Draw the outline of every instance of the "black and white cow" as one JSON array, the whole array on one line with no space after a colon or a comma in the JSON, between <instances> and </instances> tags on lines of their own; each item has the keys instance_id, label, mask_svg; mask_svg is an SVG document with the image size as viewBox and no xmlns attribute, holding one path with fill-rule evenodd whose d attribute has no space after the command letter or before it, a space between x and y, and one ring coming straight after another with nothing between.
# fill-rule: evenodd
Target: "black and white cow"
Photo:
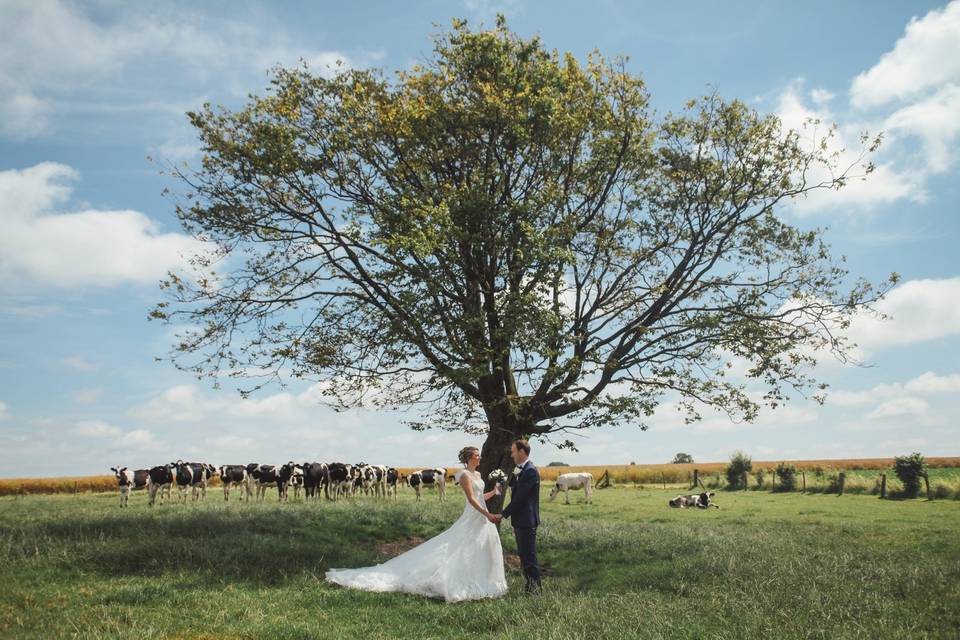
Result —
<instances>
[{"instance_id":1,"label":"black and white cow","mask_svg":"<svg viewBox=\"0 0 960 640\"><path fill-rule=\"evenodd\" d=\"M593 477L591 473L582 472L580 473L568 473L559 475L549 496L549 500L553 500L560 491L565 491L565 504L569 504L569 491L572 489L584 489L587 503L592 503L592 495Z\"/></svg>"},{"instance_id":2,"label":"black and white cow","mask_svg":"<svg viewBox=\"0 0 960 640\"><path fill-rule=\"evenodd\" d=\"M386 474L386 492L388 496L392 495L395 499L397 496L397 491L400 478L400 473L396 468L388 467Z\"/></svg>"},{"instance_id":3,"label":"black and white cow","mask_svg":"<svg viewBox=\"0 0 960 640\"><path fill-rule=\"evenodd\" d=\"M149 470L145 469L131 470L126 467L110 467L117 479L120 492L120 507L128 506L129 493L133 490L147 487L150 479Z\"/></svg>"},{"instance_id":4,"label":"black and white cow","mask_svg":"<svg viewBox=\"0 0 960 640\"><path fill-rule=\"evenodd\" d=\"M303 470L303 480L306 499L314 498L318 498L320 488L323 487L327 498L330 499L329 484L329 472L327 464L315 462L306 462L301 465Z\"/></svg>"},{"instance_id":5,"label":"black and white cow","mask_svg":"<svg viewBox=\"0 0 960 640\"><path fill-rule=\"evenodd\" d=\"M430 469L424 469L410 474L407 479L408 485L414 489L418 502L421 498L421 489L435 486L438 491L439 501L445 501L445 487L446 481L444 468L432 468Z\"/></svg>"},{"instance_id":6,"label":"black and white cow","mask_svg":"<svg viewBox=\"0 0 960 640\"><path fill-rule=\"evenodd\" d=\"M376 479L376 472L373 466L362 462L353 465L353 484L352 488L354 495L361 491L366 495L370 495L374 490Z\"/></svg>"},{"instance_id":7,"label":"black and white cow","mask_svg":"<svg viewBox=\"0 0 960 640\"><path fill-rule=\"evenodd\" d=\"M330 498L335 501L342 497L351 495L354 479L354 470L352 465L336 462L327 464L328 468L329 488Z\"/></svg>"},{"instance_id":8,"label":"black and white cow","mask_svg":"<svg viewBox=\"0 0 960 640\"><path fill-rule=\"evenodd\" d=\"M245 465L223 465L219 467L218 472L223 486L225 502L229 500L229 494L231 487L236 487L241 488L241 492L247 485L247 470ZM241 501L243 497L243 493L241 493Z\"/></svg>"},{"instance_id":9,"label":"black and white cow","mask_svg":"<svg viewBox=\"0 0 960 640\"><path fill-rule=\"evenodd\" d=\"M719 509L719 505L715 504L711 500L715 493L713 492L706 492L696 495L680 495L668 501L669 507L680 508L695 507L705 509L712 507Z\"/></svg>"},{"instance_id":10,"label":"black and white cow","mask_svg":"<svg viewBox=\"0 0 960 640\"><path fill-rule=\"evenodd\" d=\"M166 492L166 498L170 500L171 488L174 482L175 471L171 465L165 465L152 467L148 473L149 477L149 481L147 486L149 498L148 504L152 507L155 503L157 493L159 493L161 504L163 503L163 493Z\"/></svg>"},{"instance_id":11,"label":"black and white cow","mask_svg":"<svg viewBox=\"0 0 960 640\"><path fill-rule=\"evenodd\" d=\"M385 465L370 465L370 468L374 471L373 486L373 492L375 497L381 498L385 498L387 494L387 474L388 470Z\"/></svg>"},{"instance_id":12,"label":"black and white cow","mask_svg":"<svg viewBox=\"0 0 960 640\"><path fill-rule=\"evenodd\" d=\"M216 473L216 468L207 463L190 462L185 464L190 466L192 473L192 480L191 484L192 490L192 498L194 501L201 500L205 500L206 491L210 481Z\"/></svg>"},{"instance_id":13,"label":"black and white cow","mask_svg":"<svg viewBox=\"0 0 960 640\"><path fill-rule=\"evenodd\" d=\"M297 498L299 490L303 485L303 469L302 465L290 461L280 467L277 471L277 477L276 481L278 490L279 501L288 501L288 489L292 487L294 490L294 497Z\"/></svg>"},{"instance_id":14,"label":"black and white cow","mask_svg":"<svg viewBox=\"0 0 960 640\"><path fill-rule=\"evenodd\" d=\"M279 486L278 479L279 467L275 465L261 464L254 464L251 471L251 465L248 465L248 473L250 477L250 484L254 486L256 490L256 500L264 500L267 488L271 486Z\"/></svg>"},{"instance_id":15,"label":"black and white cow","mask_svg":"<svg viewBox=\"0 0 960 640\"><path fill-rule=\"evenodd\" d=\"M174 473L174 483L178 490L178 502L186 502L187 498L188 492L193 482L193 469L191 465L180 460L170 463Z\"/></svg>"}]
</instances>

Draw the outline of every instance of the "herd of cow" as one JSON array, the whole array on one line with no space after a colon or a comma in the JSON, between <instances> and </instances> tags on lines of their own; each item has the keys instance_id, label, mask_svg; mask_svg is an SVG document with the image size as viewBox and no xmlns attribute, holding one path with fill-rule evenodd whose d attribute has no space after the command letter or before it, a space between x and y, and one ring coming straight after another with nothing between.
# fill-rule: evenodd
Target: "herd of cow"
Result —
<instances>
[{"instance_id":1,"label":"herd of cow","mask_svg":"<svg viewBox=\"0 0 960 640\"><path fill-rule=\"evenodd\" d=\"M422 488L436 487L441 501L445 498L446 471L441 468L430 468L403 475L395 468L382 465L308 462L302 463L289 462L283 465L256 464L215 466L205 463L179 461L146 469L132 470L124 466L110 467L117 479L120 492L120 506L127 506L130 493L135 489L146 488L148 495L148 504L153 507L158 496L162 504L165 495L170 501L172 490L176 486L178 501L185 501L191 492L193 501L205 499L208 485L214 477L219 477L223 488L225 501L229 499L231 489L236 488L248 499L264 500L268 487L276 486L280 502L288 500L291 488L296 499L302 489L306 499L317 499L322 491L328 500L337 500L342 497L362 494L380 497L396 496L398 485L405 484L413 488L419 501Z\"/></svg>"}]
</instances>

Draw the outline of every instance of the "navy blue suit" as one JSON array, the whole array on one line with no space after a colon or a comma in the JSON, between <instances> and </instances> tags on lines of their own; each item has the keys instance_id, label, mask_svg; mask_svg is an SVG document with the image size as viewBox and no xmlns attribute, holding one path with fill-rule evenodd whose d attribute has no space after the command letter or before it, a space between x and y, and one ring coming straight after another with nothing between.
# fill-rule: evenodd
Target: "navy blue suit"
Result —
<instances>
[{"instance_id":1,"label":"navy blue suit","mask_svg":"<svg viewBox=\"0 0 960 640\"><path fill-rule=\"evenodd\" d=\"M536 531L540 522L539 511L540 476L535 466L528 460L511 489L511 501L502 512L503 518L510 518L513 526L519 555L523 566L523 570L527 583L526 587L528 591L537 591L540 587L540 570L536 556Z\"/></svg>"}]
</instances>

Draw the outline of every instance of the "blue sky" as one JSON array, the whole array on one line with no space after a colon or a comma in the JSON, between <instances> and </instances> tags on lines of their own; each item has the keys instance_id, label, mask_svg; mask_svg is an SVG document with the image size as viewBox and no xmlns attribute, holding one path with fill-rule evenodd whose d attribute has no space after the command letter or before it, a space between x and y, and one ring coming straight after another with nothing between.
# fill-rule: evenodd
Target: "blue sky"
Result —
<instances>
[{"instance_id":1,"label":"blue sky","mask_svg":"<svg viewBox=\"0 0 960 640\"><path fill-rule=\"evenodd\" d=\"M716 414L686 426L668 401L654 418L649 432L627 427L596 431L579 440L579 454L537 446L534 459L584 464L665 462L681 450L702 461L723 460L739 448L759 459L874 457L921 451L927 455L960 455L960 283L957 140L960 135L960 2L735 3L618 3L450 2L392 3L81 3L0 0L0 477L100 474L116 463L138 468L179 458L225 463L311 458L361 460L403 466L449 464L471 436L441 432L412 433L400 422L411 414L358 410L337 414L318 403L317 390L304 384L268 389L242 401L228 379L218 391L163 362L175 328L146 322L147 311L161 298L156 282L197 244L182 233L162 189L175 187L146 156L179 162L195 160L198 146L183 114L207 101L239 108L248 93L263 93L269 66L305 60L321 74L337 59L352 67L407 68L430 55L432 34L458 16L490 25L499 11L523 37L539 34L547 46L583 57L596 47L606 56L629 55L631 71L643 75L659 113L681 109L686 99L715 90L798 126L808 115L839 124L839 139L853 144L862 129L886 133L869 181L798 203L781 213L800 227L825 227L835 253L847 256L852 273L877 281L896 270L904 279L880 306L892 319L859 318L849 330L867 367L844 366L825 358L814 373L832 387L825 407L800 399L780 410L763 412L754 424L735 424Z\"/></svg>"}]
</instances>

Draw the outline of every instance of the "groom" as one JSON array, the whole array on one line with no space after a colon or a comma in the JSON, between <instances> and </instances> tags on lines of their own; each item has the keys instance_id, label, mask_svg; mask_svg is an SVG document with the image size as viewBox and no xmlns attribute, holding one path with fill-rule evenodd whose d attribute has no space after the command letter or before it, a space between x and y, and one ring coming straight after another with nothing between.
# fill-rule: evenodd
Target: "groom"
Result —
<instances>
[{"instance_id":1,"label":"groom","mask_svg":"<svg viewBox=\"0 0 960 640\"><path fill-rule=\"evenodd\" d=\"M515 440L511 448L511 457L517 465L517 478L511 489L511 500L498 518L498 522L504 518L511 518L518 550L526 580L526 592L531 593L539 593L541 589L540 571L536 556L536 534L539 523L539 503L540 477L536 468L529 459L530 446L527 440Z\"/></svg>"}]
</instances>

